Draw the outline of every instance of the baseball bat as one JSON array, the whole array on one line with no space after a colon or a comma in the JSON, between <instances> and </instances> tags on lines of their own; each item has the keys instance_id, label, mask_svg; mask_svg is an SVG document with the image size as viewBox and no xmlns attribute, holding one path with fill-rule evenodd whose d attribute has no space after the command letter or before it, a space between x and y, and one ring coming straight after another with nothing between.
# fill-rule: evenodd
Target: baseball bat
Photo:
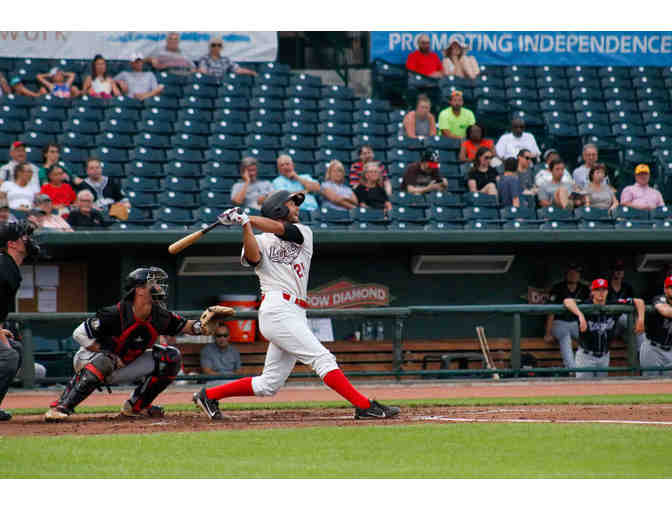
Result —
<instances>
[{"instance_id":1,"label":"baseball bat","mask_svg":"<svg viewBox=\"0 0 672 510\"><path fill-rule=\"evenodd\" d=\"M482 326L477 326L476 329L477 336L481 347L481 350L484 356L486 363L487 369L494 369L496 368L492 359L484 329ZM498 380L500 379L499 373L492 374L493 379Z\"/></svg>"},{"instance_id":2,"label":"baseball bat","mask_svg":"<svg viewBox=\"0 0 672 510\"><path fill-rule=\"evenodd\" d=\"M222 223L218 221L211 224L206 227L195 232L189 234L185 236L173 243L167 248L170 254L174 255L180 252L189 246L193 244L207 233Z\"/></svg>"}]
</instances>

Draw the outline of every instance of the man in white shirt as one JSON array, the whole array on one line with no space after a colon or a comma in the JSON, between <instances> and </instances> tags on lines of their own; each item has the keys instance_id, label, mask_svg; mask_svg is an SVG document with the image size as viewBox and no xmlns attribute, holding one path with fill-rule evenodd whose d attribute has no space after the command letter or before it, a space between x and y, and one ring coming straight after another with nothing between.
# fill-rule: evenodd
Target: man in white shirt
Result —
<instances>
[{"instance_id":1,"label":"man in white shirt","mask_svg":"<svg viewBox=\"0 0 672 510\"><path fill-rule=\"evenodd\" d=\"M539 189L549 184L552 180L552 175L549 169L549 163L555 159L560 159L560 155L556 150L551 148L545 151L543 155L543 159L545 162L545 167L536 173L535 178L535 186ZM562 183L568 185L573 185L574 182L569 172L565 169L563 173Z\"/></svg>"},{"instance_id":2,"label":"man in white shirt","mask_svg":"<svg viewBox=\"0 0 672 510\"><path fill-rule=\"evenodd\" d=\"M143 71L143 56L138 53L133 53L130 58L131 71L124 71L116 75L114 79L122 92L125 96L142 100L155 96L161 93L165 86L158 84L154 73L147 71Z\"/></svg>"},{"instance_id":3,"label":"man in white shirt","mask_svg":"<svg viewBox=\"0 0 672 510\"><path fill-rule=\"evenodd\" d=\"M530 152L532 158L537 159L540 155L540 150L533 134L524 131L525 127L524 121L518 117L512 120L511 133L506 133L500 137L496 144L495 148L498 158L503 161L511 157L516 158L521 149L525 149Z\"/></svg>"},{"instance_id":4,"label":"man in white shirt","mask_svg":"<svg viewBox=\"0 0 672 510\"><path fill-rule=\"evenodd\" d=\"M14 141L9 149L10 161L0 168L0 184L5 181L12 181L14 177L14 170L17 164L26 162L27 158L26 148L24 143L20 141ZM39 168L32 163L28 162L28 164L32 170L33 173L30 182L30 186L34 193L39 193L40 189L39 176Z\"/></svg>"}]
</instances>

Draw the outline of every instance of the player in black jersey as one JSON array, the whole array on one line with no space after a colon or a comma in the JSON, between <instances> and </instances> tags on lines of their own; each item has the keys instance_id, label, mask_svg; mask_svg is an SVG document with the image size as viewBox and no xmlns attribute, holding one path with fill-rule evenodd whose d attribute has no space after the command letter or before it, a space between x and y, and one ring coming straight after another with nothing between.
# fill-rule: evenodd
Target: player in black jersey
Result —
<instances>
[{"instance_id":1,"label":"player in black jersey","mask_svg":"<svg viewBox=\"0 0 672 510\"><path fill-rule=\"evenodd\" d=\"M95 389L105 385L125 383L141 380L121 409L122 414L128 416L164 416L163 409L151 404L158 395L171 384L181 367L181 353L177 348L156 343L160 335L173 336L184 333L197 335L201 333L200 321L188 320L166 309L165 303L168 287L168 275L159 267L143 267L130 272L125 283L125 294L119 303L102 309L92 318L86 320L75 329L72 337L82 346L73 359L75 374L58 400L52 403L45 415L46 421L56 421L65 419L74 412L75 407L90 395Z\"/></svg>"}]
</instances>

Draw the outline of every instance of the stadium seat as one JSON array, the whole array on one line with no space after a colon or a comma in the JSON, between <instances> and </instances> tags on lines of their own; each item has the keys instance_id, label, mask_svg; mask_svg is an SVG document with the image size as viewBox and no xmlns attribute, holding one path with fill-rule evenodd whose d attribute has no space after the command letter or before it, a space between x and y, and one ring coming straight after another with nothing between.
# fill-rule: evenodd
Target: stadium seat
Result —
<instances>
[{"instance_id":1,"label":"stadium seat","mask_svg":"<svg viewBox=\"0 0 672 510\"><path fill-rule=\"evenodd\" d=\"M204 156L203 151L190 149L183 147L177 147L174 149L172 149L166 152L166 156L167 160L172 160L196 163L204 163L206 160Z\"/></svg>"},{"instance_id":2,"label":"stadium seat","mask_svg":"<svg viewBox=\"0 0 672 510\"><path fill-rule=\"evenodd\" d=\"M298 98L315 101L315 103L320 99L320 88L298 84L286 87L284 90L286 97L291 98ZM317 109L317 104L311 109Z\"/></svg>"},{"instance_id":3,"label":"stadium seat","mask_svg":"<svg viewBox=\"0 0 672 510\"><path fill-rule=\"evenodd\" d=\"M588 221L610 221L611 217L608 209L605 209L593 207L581 207L574 210L574 215L576 219Z\"/></svg>"},{"instance_id":4,"label":"stadium seat","mask_svg":"<svg viewBox=\"0 0 672 510\"><path fill-rule=\"evenodd\" d=\"M225 149L216 148L205 151L205 157L206 161L216 161L222 163L226 163L239 164L241 157L240 150Z\"/></svg>"},{"instance_id":5,"label":"stadium seat","mask_svg":"<svg viewBox=\"0 0 672 510\"><path fill-rule=\"evenodd\" d=\"M536 214L535 209L528 207L522 206L517 208L517 207L512 206L510 207L505 207L500 209L500 217L504 220L536 220Z\"/></svg>"},{"instance_id":6,"label":"stadium seat","mask_svg":"<svg viewBox=\"0 0 672 510\"><path fill-rule=\"evenodd\" d=\"M226 193L230 193L233 185L238 179L234 178L218 177L213 176L209 176L200 180L200 190L212 190L213 192Z\"/></svg>"},{"instance_id":7,"label":"stadium seat","mask_svg":"<svg viewBox=\"0 0 672 510\"><path fill-rule=\"evenodd\" d=\"M568 209L562 209L557 207L551 206L540 208L537 211L537 217L540 219L558 221L571 221L573 218L572 211Z\"/></svg>"},{"instance_id":8,"label":"stadium seat","mask_svg":"<svg viewBox=\"0 0 672 510\"><path fill-rule=\"evenodd\" d=\"M134 146L143 146L151 148L168 150L172 146L170 140L169 136L145 132L141 132L133 136L132 143L133 141Z\"/></svg>"},{"instance_id":9,"label":"stadium seat","mask_svg":"<svg viewBox=\"0 0 672 510\"><path fill-rule=\"evenodd\" d=\"M225 163L217 161L209 161L201 167L205 176L237 178L240 174L239 164L238 161Z\"/></svg>"},{"instance_id":10,"label":"stadium seat","mask_svg":"<svg viewBox=\"0 0 672 510\"><path fill-rule=\"evenodd\" d=\"M96 145L104 145L112 148L129 149L135 146L135 144L130 135L126 134L110 132L106 132L98 135L94 138Z\"/></svg>"},{"instance_id":11,"label":"stadium seat","mask_svg":"<svg viewBox=\"0 0 672 510\"><path fill-rule=\"evenodd\" d=\"M498 209L490 207L483 207L473 206L471 207L466 207L462 209L462 214L465 220L499 220L499 213Z\"/></svg>"},{"instance_id":12,"label":"stadium seat","mask_svg":"<svg viewBox=\"0 0 672 510\"><path fill-rule=\"evenodd\" d=\"M297 74L290 74L288 81L289 85L303 85L320 88L322 85L322 78L318 76L311 75L304 73L299 73Z\"/></svg>"},{"instance_id":13,"label":"stadium seat","mask_svg":"<svg viewBox=\"0 0 672 510\"><path fill-rule=\"evenodd\" d=\"M448 221L459 221L463 219L462 208L456 207L446 207L438 205L439 206L432 206L430 209L430 215L433 221L441 222Z\"/></svg>"},{"instance_id":14,"label":"stadium seat","mask_svg":"<svg viewBox=\"0 0 672 510\"><path fill-rule=\"evenodd\" d=\"M66 110L61 108L52 108L48 106L37 106L30 109L29 112L31 118L39 118L50 121L55 121L60 122L66 120L67 116ZM102 119L102 113L98 110L94 110L99 114L98 120Z\"/></svg>"},{"instance_id":15,"label":"stadium seat","mask_svg":"<svg viewBox=\"0 0 672 510\"><path fill-rule=\"evenodd\" d=\"M376 209L368 207L357 207L352 210L353 218L355 223L389 223L389 219L386 215L384 209Z\"/></svg>"},{"instance_id":16,"label":"stadium seat","mask_svg":"<svg viewBox=\"0 0 672 510\"><path fill-rule=\"evenodd\" d=\"M345 150L352 150L354 147L352 139L348 137L342 137L331 135L322 135L317 138L317 143L320 149Z\"/></svg>"},{"instance_id":17,"label":"stadium seat","mask_svg":"<svg viewBox=\"0 0 672 510\"><path fill-rule=\"evenodd\" d=\"M191 95L191 96L179 98L178 103L178 109L182 109L191 108L198 109L213 110L215 107L214 99L210 98L195 96Z\"/></svg>"},{"instance_id":18,"label":"stadium seat","mask_svg":"<svg viewBox=\"0 0 672 510\"><path fill-rule=\"evenodd\" d=\"M181 161L172 161L166 164L163 168L168 175L189 178L199 178L203 176L202 168L200 163L187 162Z\"/></svg>"},{"instance_id":19,"label":"stadium seat","mask_svg":"<svg viewBox=\"0 0 672 510\"><path fill-rule=\"evenodd\" d=\"M145 107L153 107L166 108L176 110L180 108L180 104L176 98L168 96L157 95L152 97L145 100ZM188 103L186 106L190 106Z\"/></svg>"},{"instance_id":20,"label":"stadium seat","mask_svg":"<svg viewBox=\"0 0 672 510\"><path fill-rule=\"evenodd\" d=\"M120 149L109 147L100 147L92 152L92 157L98 158L101 162L114 163L126 163L130 160L129 156L128 151L124 149Z\"/></svg>"},{"instance_id":21,"label":"stadium seat","mask_svg":"<svg viewBox=\"0 0 672 510\"><path fill-rule=\"evenodd\" d=\"M497 196L483 193L475 192L470 193L465 193L463 196L463 200L466 206L469 206L483 208L498 208Z\"/></svg>"},{"instance_id":22,"label":"stadium seat","mask_svg":"<svg viewBox=\"0 0 672 510\"><path fill-rule=\"evenodd\" d=\"M620 230L643 229L652 229L655 222L651 221L641 220L624 220L617 220L615 224L615 228Z\"/></svg>"},{"instance_id":23,"label":"stadium seat","mask_svg":"<svg viewBox=\"0 0 672 510\"><path fill-rule=\"evenodd\" d=\"M611 219L601 221L591 220L580 220L578 223L578 230L612 230L615 228L614 221Z\"/></svg>"},{"instance_id":24,"label":"stadium seat","mask_svg":"<svg viewBox=\"0 0 672 510\"><path fill-rule=\"evenodd\" d=\"M254 97L249 101L250 108L277 110L284 110L284 103L283 105L284 98L282 99L274 97Z\"/></svg>"},{"instance_id":25,"label":"stadium seat","mask_svg":"<svg viewBox=\"0 0 672 510\"><path fill-rule=\"evenodd\" d=\"M135 223L119 222L113 222L108 228L108 230L115 231L142 231L147 230L147 226L140 224Z\"/></svg>"},{"instance_id":26,"label":"stadium seat","mask_svg":"<svg viewBox=\"0 0 672 510\"><path fill-rule=\"evenodd\" d=\"M210 207L215 209L222 210L233 207L233 203L231 201L230 191L222 192L208 189L208 191L202 190L200 194L200 202L202 207Z\"/></svg>"},{"instance_id":27,"label":"stadium seat","mask_svg":"<svg viewBox=\"0 0 672 510\"><path fill-rule=\"evenodd\" d=\"M578 230L578 222L574 220L567 220L563 221L557 220L548 220L540 224L539 229L542 230Z\"/></svg>"},{"instance_id":28,"label":"stadium seat","mask_svg":"<svg viewBox=\"0 0 672 510\"><path fill-rule=\"evenodd\" d=\"M49 144L56 142L56 135L52 133L29 131L27 131L18 136L18 140L22 142L27 145L38 147L43 147ZM12 134L12 136L8 137L11 140L16 140L17 138L15 134Z\"/></svg>"},{"instance_id":29,"label":"stadium seat","mask_svg":"<svg viewBox=\"0 0 672 510\"><path fill-rule=\"evenodd\" d=\"M334 159L341 161L345 165L351 162L351 157L349 152L345 150L332 149L328 148L322 148L316 152L316 156L315 158L317 162L328 162Z\"/></svg>"},{"instance_id":30,"label":"stadium seat","mask_svg":"<svg viewBox=\"0 0 672 510\"><path fill-rule=\"evenodd\" d=\"M216 122L211 123L211 130L213 134L243 135L249 134L246 128L242 123L225 120L223 120Z\"/></svg>"},{"instance_id":31,"label":"stadium seat","mask_svg":"<svg viewBox=\"0 0 672 510\"><path fill-rule=\"evenodd\" d=\"M61 151L61 156L62 160L71 163L84 163L88 158L88 151L82 148L74 146L62 146Z\"/></svg>"},{"instance_id":32,"label":"stadium seat","mask_svg":"<svg viewBox=\"0 0 672 510\"><path fill-rule=\"evenodd\" d=\"M264 125L273 126L278 130L278 125L284 122L284 112L262 108L251 110L248 113L249 122L245 127L252 132L264 133ZM257 122L262 123L258 126L255 126ZM277 133L269 133L271 134L278 134Z\"/></svg>"},{"instance_id":33,"label":"stadium seat","mask_svg":"<svg viewBox=\"0 0 672 510\"><path fill-rule=\"evenodd\" d=\"M419 161L419 154L417 151L413 151L402 149L395 149L386 152L386 161L389 163L398 162L402 162L407 164Z\"/></svg>"},{"instance_id":34,"label":"stadium seat","mask_svg":"<svg viewBox=\"0 0 672 510\"><path fill-rule=\"evenodd\" d=\"M159 205L166 207L172 207L189 208L193 209L199 207L200 204L199 199L199 194L191 192L185 192L170 190L158 194L158 199Z\"/></svg>"},{"instance_id":35,"label":"stadium seat","mask_svg":"<svg viewBox=\"0 0 672 510\"><path fill-rule=\"evenodd\" d=\"M353 125L353 133L357 135L380 136L385 136L387 133L387 129L385 125L381 124L374 123L368 122L358 122Z\"/></svg>"},{"instance_id":36,"label":"stadium seat","mask_svg":"<svg viewBox=\"0 0 672 510\"><path fill-rule=\"evenodd\" d=\"M642 113L647 112L651 112L655 111L662 112L666 112L670 110L670 106L669 102L665 101L656 101L649 99L647 100L643 100L638 102L634 107L638 109L638 111Z\"/></svg>"},{"instance_id":37,"label":"stadium seat","mask_svg":"<svg viewBox=\"0 0 672 510\"><path fill-rule=\"evenodd\" d=\"M307 110L295 109L290 110L286 110L284 113L284 117L286 122L298 121L312 123L316 124L321 121L318 112ZM322 119L328 122L345 122L352 123L351 114L347 116L347 120L327 119L328 118Z\"/></svg>"},{"instance_id":38,"label":"stadium seat","mask_svg":"<svg viewBox=\"0 0 672 510\"><path fill-rule=\"evenodd\" d=\"M161 220L157 220L149 226L149 230L173 231L186 231L189 224L173 223L166 222Z\"/></svg>"},{"instance_id":39,"label":"stadium seat","mask_svg":"<svg viewBox=\"0 0 672 510\"><path fill-rule=\"evenodd\" d=\"M133 177L128 177L122 181L122 189L127 192L136 191L155 193L163 191L161 179L157 178L141 177L135 176Z\"/></svg>"},{"instance_id":40,"label":"stadium seat","mask_svg":"<svg viewBox=\"0 0 672 510\"><path fill-rule=\"evenodd\" d=\"M157 220L161 222L171 223L181 225L191 225L196 219L194 216L192 209L179 207L162 207L158 209Z\"/></svg>"},{"instance_id":41,"label":"stadium seat","mask_svg":"<svg viewBox=\"0 0 672 510\"><path fill-rule=\"evenodd\" d=\"M328 224L335 224L348 225L352 223L353 221L352 215L350 214L349 210L339 210L329 207L322 206L318 211L318 214L316 215L316 219L321 222L325 222Z\"/></svg>"},{"instance_id":42,"label":"stadium seat","mask_svg":"<svg viewBox=\"0 0 672 510\"><path fill-rule=\"evenodd\" d=\"M24 129L27 131L32 131L40 133L46 133L56 135L62 131L61 122L39 118L33 118L24 124Z\"/></svg>"},{"instance_id":43,"label":"stadium seat","mask_svg":"<svg viewBox=\"0 0 672 510\"><path fill-rule=\"evenodd\" d=\"M140 110L135 109L122 106L116 106L105 109L103 117L106 120L113 119L137 122L137 121L141 120Z\"/></svg>"},{"instance_id":44,"label":"stadium seat","mask_svg":"<svg viewBox=\"0 0 672 510\"><path fill-rule=\"evenodd\" d=\"M155 219L155 214L153 209L149 208L131 207L129 211L128 217L124 222L130 224L143 225L148 226L154 223Z\"/></svg>"},{"instance_id":45,"label":"stadium seat","mask_svg":"<svg viewBox=\"0 0 672 510\"><path fill-rule=\"evenodd\" d=\"M164 150L141 146L136 146L136 148L130 151L130 160L146 161L162 163L167 162L166 153Z\"/></svg>"},{"instance_id":46,"label":"stadium seat","mask_svg":"<svg viewBox=\"0 0 672 510\"><path fill-rule=\"evenodd\" d=\"M545 122L543 118L539 115L521 110L513 110L511 113L511 119L520 119L524 121L527 128L533 130L536 128L543 129Z\"/></svg>"},{"instance_id":47,"label":"stadium seat","mask_svg":"<svg viewBox=\"0 0 672 510\"><path fill-rule=\"evenodd\" d=\"M355 110L354 102L349 99L345 99L329 97L330 98L324 98L319 100L317 104L319 110L333 110L351 112Z\"/></svg>"},{"instance_id":48,"label":"stadium seat","mask_svg":"<svg viewBox=\"0 0 672 510\"><path fill-rule=\"evenodd\" d=\"M186 133L177 133L170 138L171 145L182 147L186 149L199 150L205 150L209 148L209 145L207 141L207 137L202 135L194 135Z\"/></svg>"},{"instance_id":49,"label":"stadium seat","mask_svg":"<svg viewBox=\"0 0 672 510\"><path fill-rule=\"evenodd\" d=\"M266 163L275 164L277 160L277 152L274 150L263 148L253 147L241 153L241 158L248 157L253 157L261 163Z\"/></svg>"},{"instance_id":50,"label":"stadium seat","mask_svg":"<svg viewBox=\"0 0 672 510\"><path fill-rule=\"evenodd\" d=\"M214 134L207 138L207 142L209 146L213 148L230 149L243 149L245 146L244 141L242 136L232 135L222 133Z\"/></svg>"},{"instance_id":51,"label":"stadium seat","mask_svg":"<svg viewBox=\"0 0 672 510\"><path fill-rule=\"evenodd\" d=\"M130 177L136 176L139 177L162 177L166 175L162 165L159 163L153 162L133 161L125 164L125 174Z\"/></svg>"},{"instance_id":52,"label":"stadium seat","mask_svg":"<svg viewBox=\"0 0 672 510\"><path fill-rule=\"evenodd\" d=\"M197 220L205 223L210 224L215 222L221 210L207 206L203 206L205 207L200 207L196 213Z\"/></svg>"},{"instance_id":53,"label":"stadium seat","mask_svg":"<svg viewBox=\"0 0 672 510\"><path fill-rule=\"evenodd\" d=\"M314 136L318 130L316 125L312 123L307 123L299 121L292 121L284 123L281 127L281 130L284 135L297 134L295 135ZM332 123L328 123L332 127L335 125ZM351 129L348 124L348 129L350 129L351 134ZM332 134L338 134L336 133L329 133Z\"/></svg>"},{"instance_id":54,"label":"stadium seat","mask_svg":"<svg viewBox=\"0 0 672 510\"><path fill-rule=\"evenodd\" d=\"M354 114L353 112L340 110L328 109L330 110L320 110L317 115L318 115L319 121L324 122L347 123L353 123Z\"/></svg>"},{"instance_id":55,"label":"stadium seat","mask_svg":"<svg viewBox=\"0 0 672 510\"><path fill-rule=\"evenodd\" d=\"M239 123L243 125L247 123L249 119L249 116L247 111L226 108L219 108L212 113L212 121L214 122L225 121Z\"/></svg>"},{"instance_id":56,"label":"stadium seat","mask_svg":"<svg viewBox=\"0 0 672 510\"><path fill-rule=\"evenodd\" d=\"M174 125L174 131L177 133L183 133L191 135L200 135L207 136L211 134L210 129L210 123L206 122L199 121L193 120L186 120L184 121L177 121Z\"/></svg>"},{"instance_id":57,"label":"stadium seat","mask_svg":"<svg viewBox=\"0 0 672 510\"><path fill-rule=\"evenodd\" d=\"M280 142L283 147L290 147L296 149L309 150L313 150L317 148L316 142L316 138L312 136L297 134L287 134L282 137Z\"/></svg>"},{"instance_id":58,"label":"stadium seat","mask_svg":"<svg viewBox=\"0 0 672 510\"><path fill-rule=\"evenodd\" d=\"M642 220L646 221L650 219L650 215L648 210L636 209L631 207L623 206L619 206L614 212L614 217L618 220Z\"/></svg>"},{"instance_id":59,"label":"stadium seat","mask_svg":"<svg viewBox=\"0 0 672 510\"><path fill-rule=\"evenodd\" d=\"M650 219L655 220L663 220L672 218L672 210L667 206L660 206L655 209L650 211Z\"/></svg>"},{"instance_id":60,"label":"stadium seat","mask_svg":"<svg viewBox=\"0 0 672 510\"><path fill-rule=\"evenodd\" d=\"M196 193L200 191L199 180L194 178L177 176L175 175L169 175L163 179L163 186L165 190L186 193Z\"/></svg>"},{"instance_id":61,"label":"stadium seat","mask_svg":"<svg viewBox=\"0 0 672 510\"><path fill-rule=\"evenodd\" d=\"M217 109L246 110L245 111L249 110L250 106L250 101L247 97L225 96L221 96L216 99L213 106ZM264 106L256 106L259 107L266 107Z\"/></svg>"},{"instance_id":62,"label":"stadium seat","mask_svg":"<svg viewBox=\"0 0 672 510\"><path fill-rule=\"evenodd\" d=\"M152 107L141 111L140 116L140 120L151 120L169 122L175 122L177 119L177 114L176 110L156 107Z\"/></svg>"},{"instance_id":63,"label":"stadium seat","mask_svg":"<svg viewBox=\"0 0 672 510\"><path fill-rule=\"evenodd\" d=\"M187 109L177 110L177 122L182 123L185 121L192 121L210 123L212 122L214 116L212 111L202 109L186 108Z\"/></svg>"}]
</instances>

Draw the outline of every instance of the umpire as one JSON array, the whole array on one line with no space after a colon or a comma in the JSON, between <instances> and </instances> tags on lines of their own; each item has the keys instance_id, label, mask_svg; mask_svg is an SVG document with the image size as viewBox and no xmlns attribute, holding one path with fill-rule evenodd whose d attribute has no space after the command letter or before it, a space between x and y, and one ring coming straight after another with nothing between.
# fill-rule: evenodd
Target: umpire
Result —
<instances>
[{"instance_id":1,"label":"umpire","mask_svg":"<svg viewBox=\"0 0 672 510\"><path fill-rule=\"evenodd\" d=\"M39 252L39 247L31 238L33 226L23 220L22 222L0 225L0 325L0 387L0 404L4 398L11 382L15 377L20 365L22 347L20 343L15 340L13 333L4 327L4 322L13 304L22 279L19 267L26 258ZM11 414L5 411L0 410L0 421L7 421L11 419Z\"/></svg>"}]
</instances>

